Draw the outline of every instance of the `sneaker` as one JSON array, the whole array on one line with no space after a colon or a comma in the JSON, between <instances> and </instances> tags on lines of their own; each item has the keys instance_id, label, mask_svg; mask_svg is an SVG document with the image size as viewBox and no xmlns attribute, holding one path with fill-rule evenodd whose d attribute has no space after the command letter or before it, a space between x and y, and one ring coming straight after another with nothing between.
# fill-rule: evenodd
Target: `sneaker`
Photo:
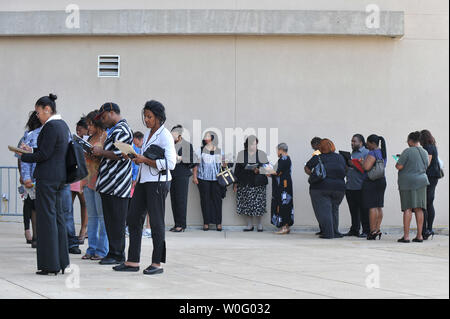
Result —
<instances>
[{"instance_id":1,"label":"sneaker","mask_svg":"<svg viewBox=\"0 0 450 319\"><path fill-rule=\"evenodd\" d=\"M142 236L146 238L151 238L152 236L151 231L152 230L147 228L143 230Z\"/></svg>"}]
</instances>

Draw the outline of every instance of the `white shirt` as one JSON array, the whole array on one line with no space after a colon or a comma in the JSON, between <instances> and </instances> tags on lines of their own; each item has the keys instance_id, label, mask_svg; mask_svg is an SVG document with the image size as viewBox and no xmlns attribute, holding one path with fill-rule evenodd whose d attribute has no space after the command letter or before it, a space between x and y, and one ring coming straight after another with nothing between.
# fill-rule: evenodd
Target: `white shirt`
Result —
<instances>
[{"instance_id":1,"label":"white shirt","mask_svg":"<svg viewBox=\"0 0 450 319\"><path fill-rule=\"evenodd\" d=\"M172 178L169 170L174 170L177 161L176 156L176 152L175 148L174 141L172 134L162 125L153 135L149 141L148 138L150 134L150 130L147 131L144 136L144 143L141 149L140 155L143 155L148 148L152 145L156 145L164 149L168 167L166 169L166 163L164 159L160 160L156 160L157 169L156 169L145 164L144 163L140 164L139 171L137 179L139 183L154 182L158 182L158 178L160 182L166 182L166 175L162 175L159 179L159 172L162 170L167 170L168 178L169 182Z\"/></svg>"}]
</instances>

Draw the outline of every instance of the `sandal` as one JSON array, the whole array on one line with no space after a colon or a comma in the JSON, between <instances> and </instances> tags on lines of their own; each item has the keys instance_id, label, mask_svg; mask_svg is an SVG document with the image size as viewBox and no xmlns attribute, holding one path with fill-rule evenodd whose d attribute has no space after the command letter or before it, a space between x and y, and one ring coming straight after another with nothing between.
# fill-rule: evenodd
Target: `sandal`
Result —
<instances>
[{"instance_id":1,"label":"sandal","mask_svg":"<svg viewBox=\"0 0 450 319\"><path fill-rule=\"evenodd\" d=\"M97 260L101 260L104 258L97 255L93 255L95 256L91 256L90 259L90 260L99 261Z\"/></svg>"},{"instance_id":2,"label":"sandal","mask_svg":"<svg viewBox=\"0 0 450 319\"><path fill-rule=\"evenodd\" d=\"M84 254L86 255L82 256L82 259L85 260L92 260L93 256L92 256L88 254Z\"/></svg>"}]
</instances>

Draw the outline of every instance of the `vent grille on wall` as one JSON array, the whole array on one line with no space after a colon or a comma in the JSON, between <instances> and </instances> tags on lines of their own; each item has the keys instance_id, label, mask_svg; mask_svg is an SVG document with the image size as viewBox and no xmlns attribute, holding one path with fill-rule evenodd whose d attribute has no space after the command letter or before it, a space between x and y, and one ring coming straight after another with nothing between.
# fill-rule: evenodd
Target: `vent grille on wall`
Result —
<instances>
[{"instance_id":1,"label":"vent grille on wall","mask_svg":"<svg viewBox=\"0 0 450 319\"><path fill-rule=\"evenodd\" d=\"M98 77L119 77L120 75L120 56L116 55L100 55L102 56L98 56Z\"/></svg>"}]
</instances>

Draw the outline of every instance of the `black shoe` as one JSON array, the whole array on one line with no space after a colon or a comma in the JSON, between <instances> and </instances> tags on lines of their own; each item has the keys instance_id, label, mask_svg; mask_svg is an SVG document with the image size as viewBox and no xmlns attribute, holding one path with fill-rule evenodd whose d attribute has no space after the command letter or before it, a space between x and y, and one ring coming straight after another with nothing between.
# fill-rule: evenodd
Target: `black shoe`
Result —
<instances>
[{"instance_id":1,"label":"black shoe","mask_svg":"<svg viewBox=\"0 0 450 319\"><path fill-rule=\"evenodd\" d=\"M263 229L257 229L257 232L263 232Z\"/></svg>"},{"instance_id":2,"label":"black shoe","mask_svg":"<svg viewBox=\"0 0 450 319\"><path fill-rule=\"evenodd\" d=\"M410 240L405 240L403 236L402 238L397 241L400 243L410 243Z\"/></svg>"},{"instance_id":3,"label":"black shoe","mask_svg":"<svg viewBox=\"0 0 450 319\"><path fill-rule=\"evenodd\" d=\"M322 232L320 231L314 234L317 236L321 236L322 234Z\"/></svg>"},{"instance_id":4,"label":"black shoe","mask_svg":"<svg viewBox=\"0 0 450 319\"><path fill-rule=\"evenodd\" d=\"M351 236L358 237L359 237L359 233L351 231L347 232L349 233L343 234L343 236L348 237L353 237Z\"/></svg>"},{"instance_id":5,"label":"black shoe","mask_svg":"<svg viewBox=\"0 0 450 319\"><path fill-rule=\"evenodd\" d=\"M175 226L173 227L168 231L174 232L173 231L177 228Z\"/></svg>"},{"instance_id":6,"label":"black shoe","mask_svg":"<svg viewBox=\"0 0 450 319\"><path fill-rule=\"evenodd\" d=\"M123 272L135 272L139 271L140 267L137 267L129 266L124 263L121 264L117 266L113 267L113 270Z\"/></svg>"},{"instance_id":7,"label":"black shoe","mask_svg":"<svg viewBox=\"0 0 450 319\"><path fill-rule=\"evenodd\" d=\"M367 238L368 237L368 233L362 233L357 236L357 237L362 238Z\"/></svg>"},{"instance_id":8,"label":"black shoe","mask_svg":"<svg viewBox=\"0 0 450 319\"><path fill-rule=\"evenodd\" d=\"M208 231L209 230L209 226L207 227L203 226L203 231Z\"/></svg>"},{"instance_id":9,"label":"black shoe","mask_svg":"<svg viewBox=\"0 0 450 319\"><path fill-rule=\"evenodd\" d=\"M328 237L324 235L319 235L319 238L324 239L334 239L332 237Z\"/></svg>"},{"instance_id":10,"label":"black shoe","mask_svg":"<svg viewBox=\"0 0 450 319\"><path fill-rule=\"evenodd\" d=\"M60 271L40 271L36 272L36 275L41 275L46 276L51 274L55 276L57 276L59 272Z\"/></svg>"},{"instance_id":11,"label":"black shoe","mask_svg":"<svg viewBox=\"0 0 450 319\"><path fill-rule=\"evenodd\" d=\"M428 240L431 235L432 239L433 239L435 234L434 231L426 231L424 235L423 233L423 238L424 240Z\"/></svg>"},{"instance_id":12,"label":"black shoe","mask_svg":"<svg viewBox=\"0 0 450 319\"><path fill-rule=\"evenodd\" d=\"M153 267L155 266L149 266L148 268L143 271L144 275L149 275L162 274L163 272L163 268Z\"/></svg>"},{"instance_id":13,"label":"black shoe","mask_svg":"<svg viewBox=\"0 0 450 319\"><path fill-rule=\"evenodd\" d=\"M69 249L69 254L80 254L82 253L80 249L77 247L73 247Z\"/></svg>"},{"instance_id":14,"label":"black shoe","mask_svg":"<svg viewBox=\"0 0 450 319\"><path fill-rule=\"evenodd\" d=\"M334 236L334 238L342 238L346 235L340 233L336 233Z\"/></svg>"},{"instance_id":15,"label":"black shoe","mask_svg":"<svg viewBox=\"0 0 450 319\"><path fill-rule=\"evenodd\" d=\"M37 247L37 241L32 241L31 246L31 248L36 249Z\"/></svg>"},{"instance_id":16,"label":"black shoe","mask_svg":"<svg viewBox=\"0 0 450 319\"><path fill-rule=\"evenodd\" d=\"M250 232L254 231L254 227L250 227L252 228L244 228L243 231L246 232Z\"/></svg>"},{"instance_id":17,"label":"black shoe","mask_svg":"<svg viewBox=\"0 0 450 319\"><path fill-rule=\"evenodd\" d=\"M423 243L423 239L414 238L412 241L413 242L419 243Z\"/></svg>"},{"instance_id":18,"label":"black shoe","mask_svg":"<svg viewBox=\"0 0 450 319\"><path fill-rule=\"evenodd\" d=\"M99 263L99 264L104 265L115 265L120 264L124 261L119 261L111 257L106 257L102 259Z\"/></svg>"},{"instance_id":19,"label":"black shoe","mask_svg":"<svg viewBox=\"0 0 450 319\"><path fill-rule=\"evenodd\" d=\"M172 228L174 229L170 231L178 233L181 232L185 232L185 228L179 227L175 227L177 228Z\"/></svg>"}]
</instances>

